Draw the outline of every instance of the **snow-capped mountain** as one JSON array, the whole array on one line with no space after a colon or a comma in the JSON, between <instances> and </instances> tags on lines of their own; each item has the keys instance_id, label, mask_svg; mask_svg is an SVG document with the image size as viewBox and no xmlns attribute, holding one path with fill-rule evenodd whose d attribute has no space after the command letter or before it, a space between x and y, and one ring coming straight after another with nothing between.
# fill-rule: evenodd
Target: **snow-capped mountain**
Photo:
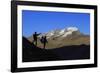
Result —
<instances>
[{"instance_id":1,"label":"snow-capped mountain","mask_svg":"<svg viewBox=\"0 0 100 73\"><path fill-rule=\"evenodd\" d=\"M44 35L48 37L46 38L57 37L63 38L73 34L74 32L78 32L76 33L81 34L78 28L76 27L67 27L69 28L59 29L53 30L44 34L42 34L38 37L44 36Z\"/></svg>"},{"instance_id":2,"label":"snow-capped mountain","mask_svg":"<svg viewBox=\"0 0 100 73\"><path fill-rule=\"evenodd\" d=\"M40 40L40 39L42 36L46 36L47 38L48 44L46 46L47 49L60 47L72 45L79 45L83 44L88 45L90 44L90 36L82 33L83 32L79 32L81 31L76 27L67 27L69 28L59 29L51 30L51 31L46 33L42 33L38 36L38 40L36 41L38 41L38 45L39 47L43 45ZM31 36L27 38L30 42L33 42L33 36Z\"/></svg>"}]
</instances>

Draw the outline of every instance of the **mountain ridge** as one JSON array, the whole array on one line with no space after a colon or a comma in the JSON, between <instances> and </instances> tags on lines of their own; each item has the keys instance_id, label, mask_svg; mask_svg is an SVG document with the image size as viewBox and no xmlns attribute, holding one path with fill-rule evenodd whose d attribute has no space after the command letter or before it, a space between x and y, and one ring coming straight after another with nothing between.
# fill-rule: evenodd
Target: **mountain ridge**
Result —
<instances>
[{"instance_id":1,"label":"mountain ridge","mask_svg":"<svg viewBox=\"0 0 100 73\"><path fill-rule=\"evenodd\" d=\"M40 41L40 38L43 36L47 36L48 44L47 42L46 49L49 49L56 48L60 47L74 45L82 45L80 44L90 45L90 36L85 34L81 32L80 31L77 27L67 27L69 28L59 29L52 30L46 33L44 33L38 36L38 47L42 47L42 45ZM30 42L33 42L33 37L31 36L27 38Z\"/></svg>"}]
</instances>

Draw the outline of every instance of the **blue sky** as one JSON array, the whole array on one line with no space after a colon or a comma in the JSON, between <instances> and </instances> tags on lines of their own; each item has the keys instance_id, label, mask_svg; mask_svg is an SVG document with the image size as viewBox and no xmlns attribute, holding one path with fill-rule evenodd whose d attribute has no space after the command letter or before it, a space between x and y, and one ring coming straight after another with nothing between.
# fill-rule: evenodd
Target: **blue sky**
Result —
<instances>
[{"instance_id":1,"label":"blue sky","mask_svg":"<svg viewBox=\"0 0 100 73\"><path fill-rule=\"evenodd\" d=\"M23 36L27 37L30 36L35 32L40 33L47 32L54 29L62 29L66 27L77 27L82 33L86 34L90 34L90 14L86 13L82 13L66 12L59 12L43 11L35 11L27 10L23 10L22 13L22 21L23 29L22 27L23 32Z\"/></svg>"}]
</instances>

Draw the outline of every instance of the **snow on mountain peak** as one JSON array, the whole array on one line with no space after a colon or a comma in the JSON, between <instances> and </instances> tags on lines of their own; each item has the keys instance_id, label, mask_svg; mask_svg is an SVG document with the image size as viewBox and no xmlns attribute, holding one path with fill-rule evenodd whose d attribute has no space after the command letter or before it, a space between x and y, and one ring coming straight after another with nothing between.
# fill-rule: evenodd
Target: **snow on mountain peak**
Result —
<instances>
[{"instance_id":1,"label":"snow on mountain peak","mask_svg":"<svg viewBox=\"0 0 100 73\"><path fill-rule=\"evenodd\" d=\"M76 27L68 27L67 30L70 31L78 31L78 28Z\"/></svg>"},{"instance_id":2,"label":"snow on mountain peak","mask_svg":"<svg viewBox=\"0 0 100 73\"><path fill-rule=\"evenodd\" d=\"M65 37L72 34L74 31L78 31L78 28L76 27L67 27L69 28L59 29L53 30L49 32L48 32L44 34L48 37L47 38L53 37L51 36L56 37L58 36Z\"/></svg>"},{"instance_id":3,"label":"snow on mountain peak","mask_svg":"<svg viewBox=\"0 0 100 73\"><path fill-rule=\"evenodd\" d=\"M62 29L59 33L59 34L63 34L66 30L67 29Z\"/></svg>"},{"instance_id":4,"label":"snow on mountain peak","mask_svg":"<svg viewBox=\"0 0 100 73\"><path fill-rule=\"evenodd\" d=\"M76 27L68 27L67 29L66 27L64 34L63 33L62 37L65 37L72 34L74 31L78 31L78 28Z\"/></svg>"}]
</instances>

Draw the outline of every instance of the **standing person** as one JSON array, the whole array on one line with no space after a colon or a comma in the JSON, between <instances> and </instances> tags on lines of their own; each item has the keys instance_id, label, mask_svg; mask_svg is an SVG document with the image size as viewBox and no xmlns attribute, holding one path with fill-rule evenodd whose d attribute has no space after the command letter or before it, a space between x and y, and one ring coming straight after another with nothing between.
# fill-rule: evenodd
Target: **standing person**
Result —
<instances>
[{"instance_id":1,"label":"standing person","mask_svg":"<svg viewBox=\"0 0 100 73\"><path fill-rule=\"evenodd\" d=\"M38 34L37 33L36 31L33 35L33 42L37 47L37 36L41 34L42 33Z\"/></svg>"},{"instance_id":2,"label":"standing person","mask_svg":"<svg viewBox=\"0 0 100 73\"><path fill-rule=\"evenodd\" d=\"M46 36L42 36L40 40L43 45L44 50L47 42L48 43Z\"/></svg>"}]
</instances>

